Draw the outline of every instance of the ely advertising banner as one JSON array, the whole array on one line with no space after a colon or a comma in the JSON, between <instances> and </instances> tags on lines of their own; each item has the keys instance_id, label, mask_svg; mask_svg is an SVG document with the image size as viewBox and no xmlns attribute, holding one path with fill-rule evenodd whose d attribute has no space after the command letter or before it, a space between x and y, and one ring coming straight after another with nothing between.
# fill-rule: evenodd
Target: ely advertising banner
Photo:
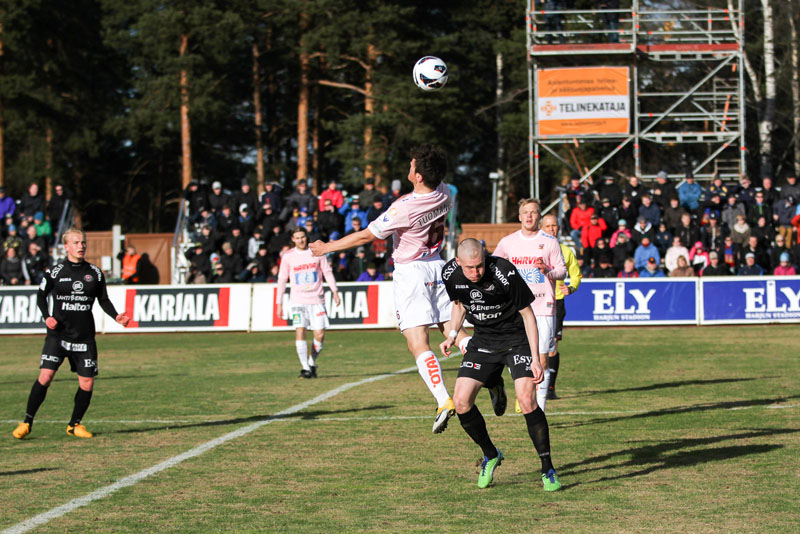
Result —
<instances>
[{"instance_id":1,"label":"ely advertising banner","mask_svg":"<svg viewBox=\"0 0 800 534\"><path fill-rule=\"evenodd\" d=\"M575 68L542 69L537 71L536 105L538 136L562 136L579 137L583 135L614 134L627 135L630 130L631 100L630 96L629 67L579 67Z\"/></svg>"},{"instance_id":2,"label":"ely advertising banner","mask_svg":"<svg viewBox=\"0 0 800 534\"><path fill-rule=\"evenodd\" d=\"M697 284L695 280L685 279L622 280L618 279L584 279L577 292L565 298L567 314L564 323L570 325L584 325L613 324L617 325L676 324L698 324L697 297Z\"/></svg>"},{"instance_id":3,"label":"ely advertising banner","mask_svg":"<svg viewBox=\"0 0 800 534\"><path fill-rule=\"evenodd\" d=\"M703 309L702 324L717 324L793 322L800 322L800 279L784 277L738 277L727 279L705 279L701 280Z\"/></svg>"}]
</instances>

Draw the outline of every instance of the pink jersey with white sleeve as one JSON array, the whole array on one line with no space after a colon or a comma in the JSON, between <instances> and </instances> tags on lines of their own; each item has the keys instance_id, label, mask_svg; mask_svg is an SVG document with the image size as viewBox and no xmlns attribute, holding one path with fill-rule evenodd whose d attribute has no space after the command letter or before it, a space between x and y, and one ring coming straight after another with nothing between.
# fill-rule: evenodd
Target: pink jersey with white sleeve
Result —
<instances>
[{"instance_id":1,"label":"pink jersey with white sleeve","mask_svg":"<svg viewBox=\"0 0 800 534\"><path fill-rule=\"evenodd\" d=\"M558 239L542 231L538 231L534 236L525 237L520 230L501 239L492 255L505 258L513 263L533 293L535 298L531 306L536 316L550 316L554 314L555 308L555 281L564 279L566 275L566 266ZM546 275L533 266L534 262L541 257L548 270Z\"/></svg>"},{"instance_id":2,"label":"pink jersey with white sleeve","mask_svg":"<svg viewBox=\"0 0 800 534\"><path fill-rule=\"evenodd\" d=\"M368 228L379 240L393 235L393 259L396 264L410 263L417 260L438 259L445 234L447 214L452 206L449 188L445 183L441 183L432 193L423 194L409 193L396 200L387 211L369 224Z\"/></svg>"},{"instance_id":3,"label":"pink jersey with white sleeve","mask_svg":"<svg viewBox=\"0 0 800 534\"><path fill-rule=\"evenodd\" d=\"M336 282L329 264L325 256L314 257L310 249L300 250L295 247L282 255L278 279L277 301L281 302L285 292L287 280L290 284L290 305L319 304L325 303L323 297L324 293L322 280L323 276L325 280L332 289L336 291Z\"/></svg>"}]
</instances>

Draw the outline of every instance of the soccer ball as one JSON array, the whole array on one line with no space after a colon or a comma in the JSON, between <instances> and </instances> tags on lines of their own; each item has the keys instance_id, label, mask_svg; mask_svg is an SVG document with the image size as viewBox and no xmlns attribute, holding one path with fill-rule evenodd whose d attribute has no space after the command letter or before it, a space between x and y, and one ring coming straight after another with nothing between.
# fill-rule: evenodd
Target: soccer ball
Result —
<instances>
[{"instance_id":1,"label":"soccer ball","mask_svg":"<svg viewBox=\"0 0 800 534\"><path fill-rule=\"evenodd\" d=\"M424 56L415 63L413 70L413 78L416 85L421 89L425 91L435 91L444 87L448 80L447 66L440 58L432 56Z\"/></svg>"}]
</instances>

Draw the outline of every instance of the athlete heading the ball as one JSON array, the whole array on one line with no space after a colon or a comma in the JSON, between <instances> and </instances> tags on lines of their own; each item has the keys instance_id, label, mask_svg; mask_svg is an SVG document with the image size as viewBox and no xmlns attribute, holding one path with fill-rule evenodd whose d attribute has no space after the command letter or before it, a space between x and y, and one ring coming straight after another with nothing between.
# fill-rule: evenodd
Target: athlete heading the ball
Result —
<instances>
[{"instance_id":1,"label":"athlete heading the ball","mask_svg":"<svg viewBox=\"0 0 800 534\"><path fill-rule=\"evenodd\" d=\"M452 204L448 186L442 181L447 171L447 157L441 149L430 145L422 145L411 149L408 179L414 191L399 198L365 229L327 243L317 241L309 245L314 255L318 256L367 244L376 239L392 238L394 247L392 256L395 266L393 277L393 292L399 327L416 362L420 375L437 402L438 407L432 430L435 434L444 431L450 418L455 415L455 407L446 388L440 363L430 347L429 327L436 325L443 332L449 328L451 305L441 278L441 272L444 262L440 255L445 235L446 218ZM468 339L467 333L460 329L456 334L462 346Z\"/></svg>"}]
</instances>

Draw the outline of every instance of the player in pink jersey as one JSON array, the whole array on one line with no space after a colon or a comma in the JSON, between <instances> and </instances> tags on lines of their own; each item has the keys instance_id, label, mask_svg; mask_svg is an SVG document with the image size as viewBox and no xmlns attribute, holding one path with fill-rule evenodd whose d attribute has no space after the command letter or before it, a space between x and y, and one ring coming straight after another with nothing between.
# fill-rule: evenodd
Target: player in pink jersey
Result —
<instances>
[{"instance_id":1,"label":"player in pink jersey","mask_svg":"<svg viewBox=\"0 0 800 534\"><path fill-rule=\"evenodd\" d=\"M414 191L399 198L364 230L350 234L339 240L326 243L318 241L309 245L316 256L367 244L376 239L393 238L393 258L395 265L393 289L396 311L400 329L416 362L419 373L439 405L433 427L434 434L445 430L448 420L455 415L455 407L446 388L438 359L430 347L428 331L430 326L437 325L443 332L449 328L451 304L440 273L444 264L440 254L445 234L446 220L451 204L449 189L442 181L447 169L446 156L442 150L428 145L422 145L411 150L411 159L408 177ZM456 334L461 348L469 338L462 328Z\"/></svg>"},{"instance_id":2,"label":"player in pink jersey","mask_svg":"<svg viewBox=\"0 0 800 534\"><path fill-rule=\"evenodd\" d=\"M563 280L566 276L566 266L558 239L538 228L541 215L541 209L538 199L524 199L520 201L519 214L521 229L501 239L492 255L505 258L513 263L534 294L535 300L531 306L536 317L539 335L539 360L545 370L544 379L537 387L537 403L544 412L549 384L548 361L548 354L555 351L555 285L557 280Z\"/></svg>"},{"instance_id":3,"label":"player in pink jersey","mask_svg":"<svg viewBox=\"0 0 800 534\"><path fill-rule=\"evenodd\" d=\"M291 289L289 299L292 323L296 330L296 348L302 367L299 378L317 378L316 361L323 347L324 339L324 330L330 325L324 303L322 277L330 286L336 306L340 304L340 299L332 270L326 258L313 256L308 246L308 237L304 227L297 227L291 235L295 247L282 255L278 279L276 312L278 316L283 316L283 299L288 279ZM313 332L313 341L312 350L309 355L305 332L309 327Z\"/></svg>"}]
</instances>

